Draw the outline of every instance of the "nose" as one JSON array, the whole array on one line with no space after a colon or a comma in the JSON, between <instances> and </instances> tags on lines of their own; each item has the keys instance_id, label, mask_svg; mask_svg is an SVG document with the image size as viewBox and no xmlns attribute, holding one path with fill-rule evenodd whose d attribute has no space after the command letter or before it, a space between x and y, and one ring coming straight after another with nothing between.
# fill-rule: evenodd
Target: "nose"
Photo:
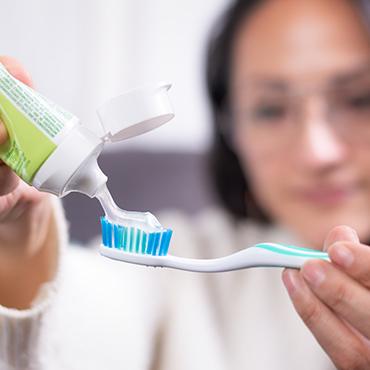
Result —
<instances>
[{"instance_id":1,"label":"nose","mask_svg":"<svg viewBox=\"0 0 370 370\"><path fill-rule=\"evenodd\" d=\"M347 151L346 145L340 137L336 134L335 130L328 120L323 102L317 97L307 101L303 111L301 136L297 147L300 164L313 169L323 169L337 166L345 160Z\"/></svg>"}]
</instances>

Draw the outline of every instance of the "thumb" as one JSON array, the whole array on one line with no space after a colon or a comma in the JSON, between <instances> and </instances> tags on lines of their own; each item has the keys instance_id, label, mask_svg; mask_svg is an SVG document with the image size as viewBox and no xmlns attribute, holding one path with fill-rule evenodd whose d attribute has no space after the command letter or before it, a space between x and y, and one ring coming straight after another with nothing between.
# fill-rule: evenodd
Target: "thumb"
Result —
<instances>
[{"instance_id":1,"label":"thumb","mask_svg":"<svg viewBox=\"0 0 370 370\"><path fill-rule=\"evenodd\" d=\"M359 243L360 241L356 231L350 227L345 225L341 225L341 226L334 227L328 234L325 240L324 245L324 252L325 250L326 252L330 245L331 245L336 242L341 241L347 241L355 243Z\"/></svg>"},{"instance_id":2,"label":"thumb","mask_svg":"<svg viewBox=\"0 0 370 370\"><path fill-rule=\"evenodd\" d=\"M6 166L2 160L0 160L0 196L6 195L11 192L17 187L19 180L18 176L7 166ZM0 119L0 145L4 144L8 137L6 129L4 125Z\"/></svg>"}]
</instances>

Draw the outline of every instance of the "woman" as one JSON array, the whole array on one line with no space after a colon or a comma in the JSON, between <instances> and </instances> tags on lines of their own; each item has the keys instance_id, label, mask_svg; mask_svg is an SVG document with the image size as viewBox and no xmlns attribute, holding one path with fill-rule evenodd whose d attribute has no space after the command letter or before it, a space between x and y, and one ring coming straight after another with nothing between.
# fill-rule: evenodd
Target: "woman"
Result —
<instances>
[{"instance_id":1,"label":"woman","mask_svg":"<svg viewBox=\"0 0 370 370\"><path fill-rule=\"evenodd\" d=\"M312 260L299 271L285 270L282 278L293 304L288 301L277 269L254 269L226 274L199 275L173 271L154 271L105 261L89 251L72 248L60 253L66 243L63 220L58 203L19 182L5 166L1 166L0 303L2 368L92 369L111 368L148 369L331 369L368 369L370 365L370 250L363 242L370 240L370 40L360 2L345 0L267 0L263 1L235 1L218 25L209 46L207 78L215 125L215 133L212 157L214 179L224 207L206 211L192 222L180 214L168 214L162 222L174 228L173 253L201 257L219 256L261 241L291 242L329 251L333 264ZM15 76L27 83L30 79L14 60L2 57L3 62ZM6 141L6 132L2 126L2 141Z\"/></svg>"}]
</instances>

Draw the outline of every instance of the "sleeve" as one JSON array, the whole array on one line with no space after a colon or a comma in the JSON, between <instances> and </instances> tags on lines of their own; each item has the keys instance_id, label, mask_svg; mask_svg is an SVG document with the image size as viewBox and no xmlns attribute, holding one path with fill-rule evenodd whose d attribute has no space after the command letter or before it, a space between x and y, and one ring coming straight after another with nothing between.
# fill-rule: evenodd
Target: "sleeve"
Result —
<instances>
[{"instance_id":1,"label":"sleeve","mask_svg":"<svg viewBox=\"0 0 370 370\"><path fill-rule=\"evenodd\" d=\"M196 370L206 369L223 370L228 368L225 361L222 340L215 319L215 308L213 303L207 274L188 273L174 270L166 270L163 286L165 290L165 306L162 313L161 327L158 334L158 342L153 365L153 369L160 370L185 370L189 369ZM209 216L203 214L191 217L177 212L168 213L160 215L160 221L166 227L171 227L174 232L170 247L170 253L174 255L192 258L209 258L210 254L208 246L212 247L204 234L203 225L206 221L214 224L215 215L211 211Z\"/></svg>"},{"instance_id":2,"label":"sleeve","mask_svg":"<svg viewBox=\"0 0 370 370\"><path fill-rule=\"evenodd\" d=\"M58 233L58 246L59 250L58 265L57 271L54 280L44 284L40 287L39 291L30 308L25 310L20 310L8 308L0 305L0 369L7 370L38 370L43 369L41 362L41 356L42 350L40 347L42 331L44 327L45 317L53 301L58 286L61 255L63 251L63 246L67 243L68 237L67 228L61 201L53 196L53 207Z\"/></svg>"}]
</instances>

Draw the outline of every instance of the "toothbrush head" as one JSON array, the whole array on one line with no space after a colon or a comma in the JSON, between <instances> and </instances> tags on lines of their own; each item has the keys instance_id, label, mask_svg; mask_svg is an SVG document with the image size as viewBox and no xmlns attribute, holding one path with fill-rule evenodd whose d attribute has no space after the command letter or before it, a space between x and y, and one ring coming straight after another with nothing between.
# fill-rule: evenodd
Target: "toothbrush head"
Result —
<instances>
[{"instance_id":1,"label":"toothbrush head","mask_svg":"<svg viewBox=\"0 0 370 370\"><path fill-rule=\"evenodd\" d=\"M109 248L113 248L130 253L155 256L166 256L168 252L172 231L171 229L164 229L153 232L148 232L138 227L126 226L110 222L106 217L101 217L102 235L102 242L105 247Z\"/></svg>"}]
</instances>

